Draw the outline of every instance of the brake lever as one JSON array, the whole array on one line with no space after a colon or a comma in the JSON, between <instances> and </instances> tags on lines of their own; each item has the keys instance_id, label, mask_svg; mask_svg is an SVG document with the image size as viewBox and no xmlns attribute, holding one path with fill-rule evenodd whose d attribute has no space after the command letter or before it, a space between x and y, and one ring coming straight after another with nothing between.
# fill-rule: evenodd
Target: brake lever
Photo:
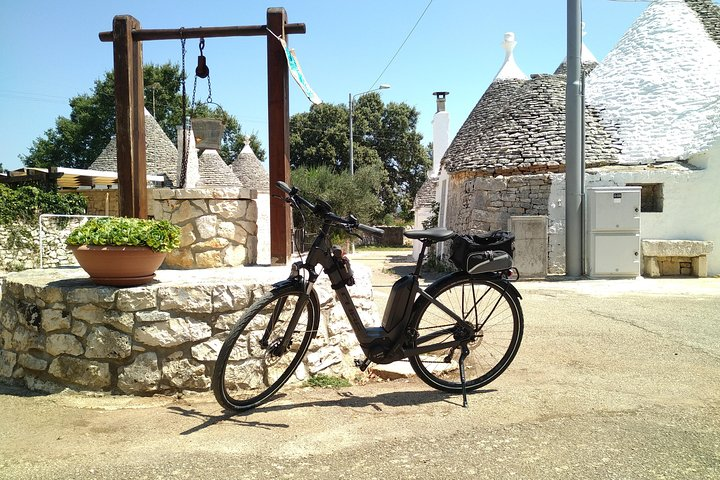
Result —
<instances>
[{"instance_id":1,"label":"brake lever","mask_svg":"<svg viewBox=\"0 0 720 480\"><path fill-rule=\"evenodd\" d=\"M280 199L284 202L291 205L291 207L292 207L298 210L301 210L299 205L293 196L289 195L284 197L282 196L273 194L272 197Z\"/></svg>"}]
</instances>

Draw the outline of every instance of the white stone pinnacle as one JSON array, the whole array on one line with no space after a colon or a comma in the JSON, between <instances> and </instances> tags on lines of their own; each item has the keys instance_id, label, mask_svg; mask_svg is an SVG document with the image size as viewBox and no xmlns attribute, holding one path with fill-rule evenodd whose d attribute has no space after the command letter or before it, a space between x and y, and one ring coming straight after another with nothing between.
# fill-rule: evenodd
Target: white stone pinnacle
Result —
<instances>
[{"instance_id":1,"label":"white stone pinnacle","mask_svg":"<svg viewBox=\"0 0 720 480\"><path fill-rule=\"evenodd\" d=\"M505 60L499 72L495 77L495 80L510 79L528 79L527 75L522 71L516 63L513 55L513 51L517 43L515 40L515 34L512 32L508 32L504 34L504 42L501 44L506 53Z\"/></svg>"}]
</instances>

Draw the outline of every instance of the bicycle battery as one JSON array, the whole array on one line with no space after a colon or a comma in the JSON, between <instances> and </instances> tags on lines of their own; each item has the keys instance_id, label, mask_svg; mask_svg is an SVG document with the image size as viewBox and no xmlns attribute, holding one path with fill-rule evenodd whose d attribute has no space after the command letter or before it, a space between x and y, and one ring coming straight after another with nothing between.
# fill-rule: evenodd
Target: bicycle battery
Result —
<instances>
[{"instance_id":1,"label":"bicycle battery","mask_svg":"<svg viewBox=\"0 0 720 480\"><path fill-rule=\"evenodd\" d=\"M339 246L332 246L332 254L333 268L327 271L328 275L332 272L337 272L340 277L340 282L334 283L330 286L335 290L344 285L347 286L351 286L355 284L354 273L351 267L350 262L347 256L345 256L342 250Z\"/></svg>"},{"instance_id":2,"label":"bicycle battery","mask_svg":"<svg viewBox=\"0 0 720 480\"><path fill-rule=\"evenodd\" d=\"M382 326L385 331L389 333L393 331L398 325L405 325L411 313L414 300L417 293L418 283L413 275L407 275L400 278L393 286L390 292L386 306L382 322Z\"/></svg>"}]
</instances>

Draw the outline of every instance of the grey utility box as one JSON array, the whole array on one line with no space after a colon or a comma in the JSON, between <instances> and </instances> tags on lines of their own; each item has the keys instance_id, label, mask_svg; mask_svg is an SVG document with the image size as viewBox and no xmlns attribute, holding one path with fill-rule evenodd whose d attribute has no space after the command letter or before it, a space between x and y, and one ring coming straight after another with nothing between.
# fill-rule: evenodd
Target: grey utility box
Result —
<instances>
[{"instance_id":1,"label":"grey utility box","mask_svg":"<svg viewBox=\"0 0 720 480\"><path fill-rule=\"evenodd\" d=\"M587 189L588 193L587 225L588 247L587 257L590 277L636 277L640 275L640 214L641 186L627 187L592 187Z\"/></svg>"}]
</instances>

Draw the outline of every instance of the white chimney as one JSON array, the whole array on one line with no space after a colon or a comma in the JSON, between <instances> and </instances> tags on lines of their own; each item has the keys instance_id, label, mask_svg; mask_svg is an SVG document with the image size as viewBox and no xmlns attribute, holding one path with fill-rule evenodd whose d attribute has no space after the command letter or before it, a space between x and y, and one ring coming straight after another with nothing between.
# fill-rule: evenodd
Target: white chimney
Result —
<instances>
[{"instance_id":1,"label":"white chimney","mask_svg":"<svg viewBox=\"0 0 720 480\"><path fill-rule=\"evenodd\" d=\"M190 127L186 128L187 148L187 160L185 180L185 185L177 185L181 188L195 188L200 178L199 169L199 161L194 136ZM177 147L178 151L177 174L178 183L182 178L182 169L184 149L183 148L183 126L177 126Z\"/></svg>"},{"instance_id":2,"label":"white chimney","mask_svg":"<svg viewBox=\"0 0 720 480\"><path fill-rule=\"evenodd\" d=\"M437 110L432 120L433 132L433 165L430 177L436 177L439 175L440 163L449 145L449 127L450 119L449 114L445 109L446 100L445 98L450 92L432 92L436 96Z\"/></svg>"}]
</instances>

